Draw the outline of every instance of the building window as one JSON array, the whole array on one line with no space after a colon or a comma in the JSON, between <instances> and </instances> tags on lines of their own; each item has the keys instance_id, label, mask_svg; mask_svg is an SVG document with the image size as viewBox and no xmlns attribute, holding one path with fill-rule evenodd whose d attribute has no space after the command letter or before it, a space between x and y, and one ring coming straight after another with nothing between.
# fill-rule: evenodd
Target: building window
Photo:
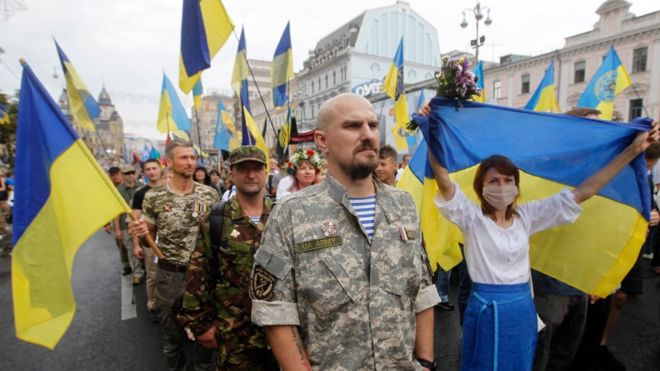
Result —
<instances>
[{"instance_id":1,"label":"building window","mask_svg":"<svg viewBox=\"0 0 660 371\"><path fill-rule=\"evenodd\" d=\"M634 119L642 116L643 106L643 101L642 97L637 99L633 99L629 101L629 120L627 121L631 121Z\"/></svg>"},{"instance_id":2,"label":"building window","mask_svg":"<svg viewBox=\"0 0 660 371\"><path fill-rule=\"evenodd\" d=\"M494 99L498 99L501 98L501 81L494 81L493 90L493 95Z\"/></svg>"},{"instance_id":3,"label":"building window","mask_svg":"<svg viewBox=\"0 0 660 371\"><path fill-rule=\"evenodd\" d=\"M321 79L319 76L318 81L318 86L319 92L320 92L322 88L320 87L322 86L321 83Z\"/></svg>"},{"instance_id":4,"label":"building window","mask_svg":"<svg viewBox=\"0 0 660 371\"><path fill-rule=\"evenodd\" d=\"M585 80L586 69L586 65L585 61L579 61L574 64L574 83L578 83L586 81Z\"/></svg>"},{"instance_id":5,"label":"building window","mask_svg":"<svg viewBox=\"0 0 660 371\"><path fill-rule=\"evenodd\" d=\"M633 50L633 68L632 72L642 72L647 70L647 57L648 47L642 47Z\"/></svg>"},{"instance_id":6,"label":"building window","mask_svg":"<svg viewBox=\"0 0 660 371\"><path fill-rule=\"evenodd\" d=\"M311 94L314 94L314 83L312 80L311 85Z\"/></svg>"},{"instance_id":7,"label":"building window","mask_svg":"<svg viewBox=\"0 0 660 371\"><path fill-rule=\"evenodd\" d=\"M333 86L337 85L336 84L336 71L333 71L332 76L333 82Z\"/></svg>"},{"instance_id":8,"label":"building window","mask_svg":"<svg viewBox=\"0 0 660 371\"><path fill-rule=\"evenodd\" d=\"M528 94L530 91L530 76L529 74L525 74L521 76L521 94Z\"/></svg>"},{"instance_id":9,"label":"building window","mask_svg":"<svg viewBox=\"0 0 660 371\"><path fill-rule=\"evenodd\" d=\"M325 88L328 89L328 76L326 73L325 78Z\"/></svg>"}]
</instances>

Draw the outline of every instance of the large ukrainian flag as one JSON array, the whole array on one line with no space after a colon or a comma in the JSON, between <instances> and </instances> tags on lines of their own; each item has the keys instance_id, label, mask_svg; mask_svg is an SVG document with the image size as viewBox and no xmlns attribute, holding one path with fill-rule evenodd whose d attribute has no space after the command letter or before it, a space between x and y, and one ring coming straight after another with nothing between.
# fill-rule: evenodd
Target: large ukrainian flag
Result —
<instances>
[{"instance_id":1,"label":"large ukrainian flag","mask_svg":"<svg viewBox=\"0 0 660 371\"><path fill-rule=\"evenodd\" d=\"M406 127L410 119L408 112L406 95L404 93L404 66L403 43L403 38L401 38L390 69L384 81L383 90L394 102L394 110L395 124L392 131L395 139L395 145L398 150L402 150L407 148L407 142L405 136Z\"/></svg>"},{"instance_id":2,"label":"large ukrainian flag","mask_svg":"<svg viewBox=\"0 0 660 371\"><path fill-rule=\"evenodd\" d=\"M189 93L201 75L201 71L210 67L211 60L222 47L233 30L234 26L221 0L184 0L183 5L181 35L181 50L179 80L179 87L185 94Z\"/></svg>"},{"instance_id":3,"label":"large ukrainian flag","mask_svg":"<svg viewBox=\"0 0 660 371\"><path fill-rule=\"evenodd\" d=\"M559 113L560 111L556 96L554 80L554 64L552 61L545 72L543 79L530 99L524 108L530 110L541 112L550 112Z\"/></svg>"},{"instance_id":4,"label":"large ukrainian flag","mask_svg":"<svg viewBox=\"0 0 660 371\"><path fill-rule=\"evenodd\" d=\"M97 118L101 112L100 107L76 71L74 67L64 52L56 41L55 42L61 64L63 69L66 81L68 99L70 112L74 119L75 123L81 127L90 131L95 131L93 119Z\"/></svg>"},{"instance_id":5,"label":"large ukrainian flag","mask_svg":"<svg viewBox=\"0 0 660 371\"><path fill-rule=\"evenodd\" d=\"M578 103L578 107L591 108L597 109L601 112L600 119L611 120L613 113L613 103L615 97L633 83L627 71L621 62L614 48L611 47L600 67L595 74L584 91Z\"/></svg>"},{"instance_id":6,"label":"large ukrainian flag","mask_svg":"<svg viewBox=\"0 0 660 371\"><path fill-rule=\"evenodd\" d=\"M272 92L274 107L280 107L286 105L288 102L288 85L294 76L293 67L292 46L290 34L290 25L288 21L277 47L274 56L271 70Z\"/></svg>"},{"instance_id":7,"label":"large ukrainian flag","mask_svg":"<svg viewBox=\"0 0 660 371\"><path fill-rule=\"evenodd\" d=\"M76 306L70 281L74 257L82 243L102 226L120 214L131 211L84 144L78 137L56 104L50 97L27 64L23 64L17 134L15 177L16 182L13 232L12 277L13 300L16 332L18 338L53 349L63 335L73 318Z\"/></svg>"},{"instance_id":8,"label":"large ukrainian flag","mask_svg":"<svg viewBox=\"0 0 660 371\"><path fill-rule=\"evenodd\" d=\"M628 146L639 131L648 130L650 125L636 123L624 124L570 116L534 112L465 101L463 108L457 108L455 102L435 97L430 104L432 112L428 120L415 116L433 153L448 170L451 176L472 200L479 202L473 190L472 183L479 162L490 155L499 154L509 157L521 170L520 204L556 194L563 188L573 188L602 168ZM581 205L585 210L575 223L535 234L531 240L531 263L534 268L586 292L605 297L614 290L637 259L640 247L645 240L650 208L650 198L644 158L641 154L595 195ZM453 231L443 236L443 244L437 254L455 256L460 235L454 225L445 228ZM430 179L428 171L423 185L428 185ZM440 219L441 224L449 224L445 219Z\"/></svg>"}]
</instances>

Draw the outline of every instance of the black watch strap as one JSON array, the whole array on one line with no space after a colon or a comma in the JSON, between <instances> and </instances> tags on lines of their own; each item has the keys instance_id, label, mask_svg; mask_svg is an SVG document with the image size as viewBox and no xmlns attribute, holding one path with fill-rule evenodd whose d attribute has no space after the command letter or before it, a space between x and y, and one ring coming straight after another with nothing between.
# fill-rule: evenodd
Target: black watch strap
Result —
<instances>
[{"instance_id":1,"label":"black watch strap","mask_svg":"<svg viewBox=\"0 0 660 371\"><path fill-rule=\"evenodd\" d=\"M435 362L432 362L424 359L418 358L417 359L418 362L422 367L427 368L432 371L435 371L437 366Z\"/></svg>"}]
</instances>

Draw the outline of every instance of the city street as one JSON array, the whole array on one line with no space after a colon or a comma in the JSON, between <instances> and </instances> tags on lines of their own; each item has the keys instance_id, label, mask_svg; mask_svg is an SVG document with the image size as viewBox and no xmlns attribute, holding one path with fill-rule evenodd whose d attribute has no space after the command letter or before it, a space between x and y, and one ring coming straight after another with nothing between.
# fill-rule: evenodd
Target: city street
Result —
<instances>
[{"instance_id":1,"label":"city street","mask_svg":"<svg viewBox=\"0 0 660 371\"><path fill-rule=\"evenodd\" d=\"M140 284L135 291L135 306L132 305L130 278L121 276L118 254L112 237L100 231L81 247L75 262L73 280L78 307L73 323L54 351L20 341L15 338L13 324L13 313L11 301L10 257L0 257L0 305L3 309L0 315L0 343L3 349L0 366L2 370L165 370L165 364L161 352L161 341L159 327L149 321L145 308L144 286ZM652 275L645 260L645 286L643 295L630 301L624 309L621 320L611 338L610 349L632 370L657 370L660 363L660 277ZM436 337L436 355L440 370L458 370L460 347L460 333L458 323L458 310L448 311L437 310ZM451 286L452 301L456 303L456 286Z\"/></svg>"}]
</instances>

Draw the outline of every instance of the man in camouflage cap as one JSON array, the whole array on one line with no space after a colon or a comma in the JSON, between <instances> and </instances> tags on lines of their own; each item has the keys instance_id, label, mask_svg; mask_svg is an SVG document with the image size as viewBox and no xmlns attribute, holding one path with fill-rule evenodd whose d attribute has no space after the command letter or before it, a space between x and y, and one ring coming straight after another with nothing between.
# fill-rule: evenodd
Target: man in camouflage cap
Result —
<instances>
[{"instance_id":1,"label":"man in camouflage cap","mask_svg":"<svg viewBox=\"0 0 660 371\"><path fill-rule=\"evenodd\" d=\"M213 188L194 182L193 175L197 160L191 143L173 139L166 147L166 164L169 168L172 176L164 185L150 190L144 197L142 208L142 220L130 224L130 232L137 236L145 235L148 231L154 239L158 236L157 243L164 256L158 260L155 282L155 310L164 334L164 352L169 370L186 370L188 364L192 364L195 370L206 370L211 364L212 352L196 344L193 348L194 355L188 360L184 351L186 339L183 329L177 322L172 307L174 301L182 296L185 286L185 275L192 252L195 246L202 221L208 216L211 206L219 201L219 195Z\"/></svg>"},{"instance_id":2,"label":"man in camouflage cap","mask_svg":"<svg viewBox=\"0 0 660 371\"><path fill-rule=\"evenodd\" d=\"M122 214L113 221L114 232L116 240L121 240L126 251L127 256L133 276L131 282L135 285L140 283L144 275L144 271L141 263L137 256L133 255L133 243L132 238L127 232L126 214ZM129 165L122 165L121 170L123 182L117 186L117 189L127 204L131 204L136 191L144 185L136 179L136 169Z\"/></svg>"},{"instance_id":3,"label":"man in camouflage cap","mask_svg":"<svg viewBox=\"0 0 660 371\"><path fill-rule=\"evenodd\" d=\"M217 370L279 370L262 328L250 322L251 303L248 284L254 255L258 248L262 233L271 210L271 201L264 197L266 178L266 155L256 146L245 146L232 151L229 157L232 183L237 187L236 196L228 200L222 208L222 231L220 235L220 247L212 246L208 230L218 230L220 223L210 229L209 220L205 223L203 236L199 238L188 269L182 310L178 317L179 322L195 336L197 342L210 349L218 349Z\"/></svg>"},{"instance_id":4,"label":"man in camouflage cap","mask_svg":"<svg viewBox=\"0 0 660 371\"><path fill-rule=\"evenodd\" d=\"M328 173L325 181L292 194L274 208L256 254L249 292L253 298L252 321L264 327L276 358L283 369L351 370L425 370L435 368L433 348L434 306L440 300L432 282L426 254L422 246L419 222L413 200L408 193L384 185L371 175L378 164L379 136L378 119L370 102L356 94L341 94L324 103L320 110L315 142L326 156Z\"/></svg>"}]
</instances>

